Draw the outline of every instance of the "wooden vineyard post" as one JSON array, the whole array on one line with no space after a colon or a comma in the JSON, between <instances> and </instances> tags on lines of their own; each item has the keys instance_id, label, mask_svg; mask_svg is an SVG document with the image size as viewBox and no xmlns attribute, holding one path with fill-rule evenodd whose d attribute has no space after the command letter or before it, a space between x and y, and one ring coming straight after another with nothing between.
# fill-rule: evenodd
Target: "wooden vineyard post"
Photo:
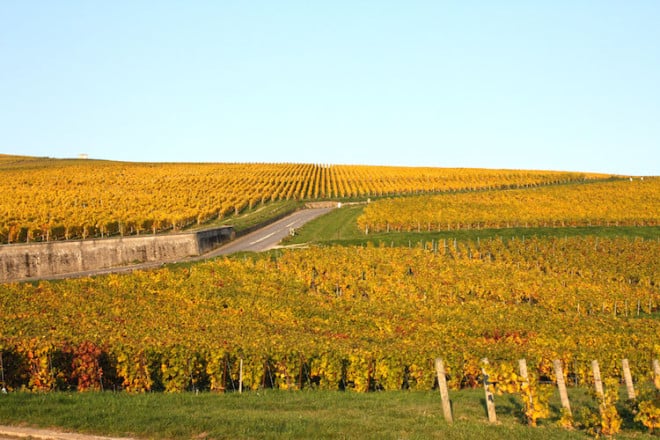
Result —
<instances>
[{"instance_id":1,"label":"wooden vineyard post","mask_svg":"<svg viewBox=\"0 0 660 440\"><path fill-rule=\"evenodd\" d=\"M4 367L2 355L2 351L0 348L0 387L1 385L0 391L2 394L6 394L7 392L5 381L4 372Z\"/></svg>"},{"instance_id":2,"label":"wooden vineyard post","mask_svg":"<svg viewBox=\"0 0 660 440\"><path fill-rule=\"evenodd\" d=\"M519 362L519 368L520 374L523 380L522 386L527 387L528 393L529 403L529 407L533 407L532 393L530 388L529 387L529 380L527 368L526 361L525 359L520 359Z\"/></svg>"},{"instance_id":3,"label":"wooden vineyard post","mask_svg":"<svg viewBox=\"0 0 660 440\"><path fill-rule=\"evenodd\" d=\"M243 389L244 373L244 362L242 358L240 358L239 365L239 393L242 393Z\"/></svg>"},{"instance_id":4,"label":"wooden vineyard post","mask_svg":"<svg viewBox=\"0 0 660 440\"><path fill-rule=\"evenodd\" d=\"M436 358L435 363L436 369L439 388L440 391L444 417L447 423L453 423L453 420L448 392L445 369L443 361L441 358Z\"/></svg>"},{"instance_id":5,"label":"wooden vineyard post","mask_svg":"<svg viewBox=\"0 0 660 440\"><path fill-rule=\"evenodd\" d=\"M629 365L628 359L623 359L622 362L623 373L624 379L626 386L628 397L631 400L635 400L636 396L633 383Z\"/></svg>"},{"instance_id":6,"label":"wooden vineyard post","mask_svg":"<svg viewBox=\"0 0 660 440\"><path fill-rule=\"evenodd\" d=\"M601 398L603 398L604 394L604 393L601 376L598 361L593 359L592 363L592 367L594 379L594 385L597 395Z\"/></svg>"},{"instance_id":7,"label":"wooden vineyard post","mask_svg":"<svg viewBox=\"0 0 660 440\"><path fill-rule=\"evenodd\" d=\"M525 359L520 359L519 362L519 368L521 376L523 379L523 384L527 384L529 383L527 367Z\"/></svg>"},{"instance_id":8,"label":"wooden vineyard post","mask_svg":"<svg viewBox=\"0 0 660 440\"><path fill-rule=\"evenodd\" d=\"M654 382L657 389L660 390L660 363L657 358L653 360L654 378Z\"/></svg>"},{"instance_id":9,"label":"wooden vineyard post","mask_svg":"<svg viewBox=\"0 0 660 440\"><path fill-rule=\"evenodd\" d=\"M572 413L568 396L562 368L561 361L557 359L558 360L553 360L553 365L556 377L557 385L559 391L561 403L563 408L565 409L569 416L572 416Z\"/></svg>"},{"instance_id":10,"label":"wooden vineyard post","mask_svg":"<svg viewBox=\"0 0 660 440\"><path fill-rule=\"evenodd\" d=\"M482 371L484 387L486 403L487 411L489 422L493 423L497 422L497 418L496 413L494 401L494 396L490 388L491 383L487 374L484 367L482 367ZM482 361L485 366L489 365L488 359L484 358Z\"/></svg>"}]
</instances>

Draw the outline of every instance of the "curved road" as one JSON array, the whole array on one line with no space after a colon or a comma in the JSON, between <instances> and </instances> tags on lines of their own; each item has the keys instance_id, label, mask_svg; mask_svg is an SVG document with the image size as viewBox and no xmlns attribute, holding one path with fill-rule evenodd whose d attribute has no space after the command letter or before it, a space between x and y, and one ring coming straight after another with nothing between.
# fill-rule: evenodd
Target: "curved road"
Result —
<instances>
[{"instance_id":1,"label":"curved road","mask_svg":"<svg viewBox=\"0 0 660 440\"><path fill-rule=\"evenodd\" d=\"M245 251L262 252L276 247L282 239L290 235L292 229L296 229L310 221L333 210L335 208L309 208L294 213L288 216L262 228L232 241L215 250L194 259L209 258L221 255L225 255L237 252Z\"/></svg>"},{"instance_id":2,"label":"curved road","mask_svg":"<svg viewBox=\"0 0 660 440\"><path fill-rule=\"evenodd\" d=\"M243 251L262 252L277 247L280 241L291 233L292 229L298 228L310 221L336 208L308 208L296 212L275 222L244 236L238 238L206 254L173 260L155 261L88 271L62 274L40 277L23 278L17 281L35 281L43 279L61 279L100 275L111 273L121 273L158 267L164 264L186 261L197 261Z\"/></svg>"}]
</instances>

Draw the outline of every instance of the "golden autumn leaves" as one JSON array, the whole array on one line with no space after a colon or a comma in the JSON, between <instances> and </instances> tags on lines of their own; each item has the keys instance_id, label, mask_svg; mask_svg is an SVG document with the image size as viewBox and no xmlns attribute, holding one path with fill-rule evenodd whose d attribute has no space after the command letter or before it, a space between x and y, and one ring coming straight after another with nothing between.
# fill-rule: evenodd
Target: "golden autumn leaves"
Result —
<instances>
[{"instance_id":1,"label":"golden autumn leaves","mask_svg":"<svg viewBox=\"0 0 660 440\"><path fill-rule=\"evenodd\" d=\"M489 357L495 366L524 357L536 374L552 377L551 359L562 359L570 373L582 381L588 380L590 359L599 358L605 374L616 375L620 358L629 358L634 375L644 375L652 358L660 356L660 331L654 317L660 303L659 280L660 244L656 241L616 239L572 238L567 239L487 240L463 243L447 255L419 248L315 248L284 252L275 258L220 259L188 267L34 284L4 284L0 290L0 349L20 360L11 374L14 385L48 390L56 387L56 374L67 375L69 386L92 389L102 384L139 392L154 388L177 392L192 387L221 390L237 379L239 359L243 359L245 387L263 387L267 370L270 384L291 389L314 385L335 390L339 383L363 391L377 387L385 389L430 389L434 380L433 358L441 355L446 361L451 387L474 386L480 371L479 358ZM52 363L65 350L78 360L59 365Z\"/></svg>"},{"instance_id":2,"label":"golden autumn leaves","mask_svg":"<svg viewBox=\"0 0 660 440\"><path fill-rule=\"evenodd\" d=\"M12 156L1 156L0 164L0 243L9 243L152 233L184 227L226 217L267 202L282 200L342 199L346 198L447 191L535 186L552 183L581 181L586 178L602 178L606 176L541 171L482 170L460 169L298 164L162 164L109 162L105 161L11 160Z\"/></svg>"},{"instance_id":3,"label":"golden autumn leaves","mask_svg":"<svg viewBox=\"0 0 660 440\"><path fill-rule=\"evenodd\" d=\"M358 220L360 230L371 232L455 230L462 229L482 229L591 226L657 226L660 222L660 178L648 178L643 180L603 182L580 185L560 186L504 191L475 192L379 200L367 206Z\"/></svg>"}]
</instances>

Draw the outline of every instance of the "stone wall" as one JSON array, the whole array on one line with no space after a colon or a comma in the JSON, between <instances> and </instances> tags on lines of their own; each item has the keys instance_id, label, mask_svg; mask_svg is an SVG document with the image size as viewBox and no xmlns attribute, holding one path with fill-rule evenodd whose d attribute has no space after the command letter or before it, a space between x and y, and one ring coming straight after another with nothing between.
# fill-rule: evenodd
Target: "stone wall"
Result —
<instances>
[{"instance_id":1,"label":"stone wall","mask_svg":"<svg viewBox=\"0 0 660 440\"><path fill-rule=\"evenodd\" d=\"M109 268L145 262L170 261L185 257L201 255L217 247L224 242L233 238L233 227L223 227L198 232L162 235L149 235L100 239L5 245L0 246L0 281L19 281L26 278L43 277Z\"/></svg>"},{"instance_id":2,"label":"stone wall","mask_svg":"<svg viewBox=\"0 0 660 440\"><path fill-rule=\"evenodd\" d=\"M204 254L218 247L223 243L234 239L236 235L233 227L221 227L223 228L218 228L200 231L195 234L198 247L198 255Z\"/></svg>"},{"instance_id":3,"label":"stone wall","mask_svg":"<svg viewBox=\"0 0 660 440\"><path fill-rule=\"evenodd\" d=\"M341 207L342 203L341 202L333 201L320 201L318 202L309 202L305 204L306 209L307 208L334 208Z\"/></svg>"}]
</instances>

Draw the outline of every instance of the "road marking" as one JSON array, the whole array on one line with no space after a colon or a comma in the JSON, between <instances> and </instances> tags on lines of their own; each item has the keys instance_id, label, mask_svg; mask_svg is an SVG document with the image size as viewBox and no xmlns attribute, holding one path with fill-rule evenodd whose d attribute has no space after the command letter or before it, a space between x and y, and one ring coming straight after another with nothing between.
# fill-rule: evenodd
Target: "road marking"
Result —
<instances>
[{"instance_id":1,"label":"road marking","mask_svg":"<svg viewBox=\"0 0 660 440\"><path fill-rule=\"evenodd\" d=\"M290 223L285 226L286 227L290 227L295 224L296 224L296 221L294 221Z\"/></svg>"},{"instance_id":2,"label":"road marking","mask_svg":"<svg viewBox=\"0 0 660 440\"><path fill-rule=\"evenodd\" d=\"M273 232L257 240L250 243L250 245L253 245L260 242L265 240L276 234L276 232Z\"/></svg>"}]
</instances>

